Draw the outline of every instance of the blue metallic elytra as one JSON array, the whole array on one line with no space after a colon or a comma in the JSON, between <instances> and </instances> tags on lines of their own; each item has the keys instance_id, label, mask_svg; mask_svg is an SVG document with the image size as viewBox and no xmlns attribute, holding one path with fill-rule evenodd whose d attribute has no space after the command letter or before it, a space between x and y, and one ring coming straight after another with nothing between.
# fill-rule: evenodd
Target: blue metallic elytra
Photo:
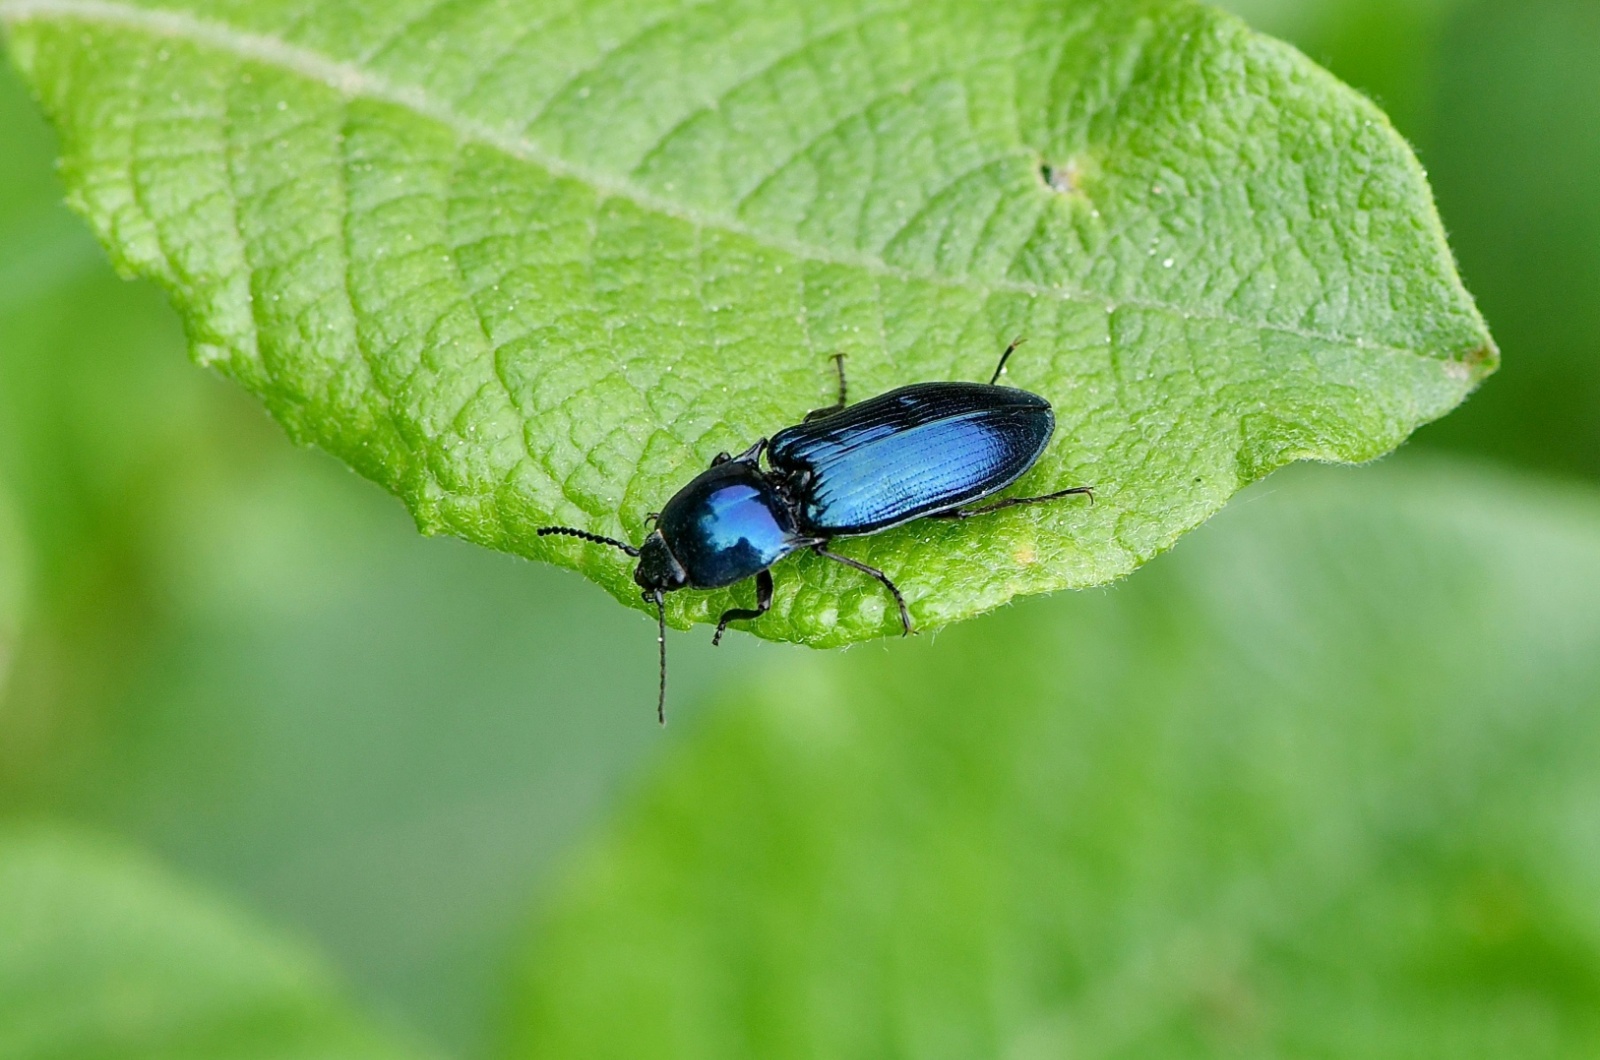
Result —
<instances>
[{"instance_id":1,"label":"blue metallic elytra","mask_svg":"<svg viewBox=\"0 0 1600 1060\"><path fill-rule=\"evenodd\" d=\"M633 578L657 609L660 662L658 716L663 723L666 674L664 593L686 588L717 589L754 577L757 607L723 612L712 641L718 644L730 622L758 617L771 608L774 588L770 567L791 553L805 548L877 579L895 599L904 634L913 630L904 597L885 572L828 550L832 538L873 534L921 518L965 518L1010 507L1093 493L1092 487L1076 486L1043 495L972 505L1012 485L1038 461L1054 432L1054 414L1047 400L1029 392L995 385L1019 339L1006 348L989 383L933 382L908 385L851 406L847 403L842 354L837 356L839 403L757 442L736 458L724 453L673 496L655 517L656 525L640 547L570 527L542 527L538 535L565 535L616 548L638 559Z\"/></svg>"},{"instance_id":2,"label":"blue metallic elytra","mask_svg":"<svg viewBox=\"0 0 1600 1060\"><path fill-rule=\"evenodd\" d=\"M806 532L821 536L868 535L984 498L1012 484L1037 462L1054 430L1054 415L1047 400L1025 391L976 383L923 383L904 387L776 433L768 444L767 459L776 472L806 484L799 497L798 520Z\"/></svg>"}]
</instances>

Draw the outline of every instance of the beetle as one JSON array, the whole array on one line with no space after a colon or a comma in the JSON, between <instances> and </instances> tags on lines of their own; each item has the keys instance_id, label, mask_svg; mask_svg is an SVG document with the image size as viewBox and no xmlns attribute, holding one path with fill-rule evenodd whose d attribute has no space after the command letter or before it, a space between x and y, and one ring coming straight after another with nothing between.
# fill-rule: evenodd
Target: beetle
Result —
<instances>
[{"instance_id":1,"label":"beetle","mask_svg":"<svg viewBox=\"0 0 1600 1060\"><path fill-rule=\"evenodd\" d=\"M728 609L721 615L712 642L717 645L731 622L758 618L770 609L775 589L770 567L802 548L857 570L881 583L896 602L904 635L913 630L903 593L883 571L828 549L833 538L874 534L924 517L962 519L1008 508L1082 495L1093 501L1093 486L1076 486L1045 494L972 505L1010 486L1038 461L1054 432L1054 413L1048 401L1027 391L996 385L1020 338L1006 347L988 383L928 382L907 385L853 405L848 403L843 354L833 355L838 375L838 400L734 456L724 452L650 516L655 526L639 546L572 527L551 526L538 529L538 536L565 535L618 549L638 561L633 577L645 601L657 606L660 667L658 719L665 724L666 660L664 594L686 588L714 590L754 577L757 607Z\"/></svg>"}]
</instances>

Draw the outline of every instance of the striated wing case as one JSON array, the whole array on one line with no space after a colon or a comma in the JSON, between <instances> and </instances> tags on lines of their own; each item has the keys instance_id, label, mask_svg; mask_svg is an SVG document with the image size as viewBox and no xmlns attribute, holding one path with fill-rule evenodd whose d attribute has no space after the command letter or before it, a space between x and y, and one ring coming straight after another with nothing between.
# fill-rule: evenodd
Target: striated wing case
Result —
<instances>
[{"instance_id":1,"label":"striated wing case","mask_svg":"<svg viewBox=\"0 0 1600 1060\"><path fill-rule=\"evenodd\" d=\"M775 469L795 475L810 472L801 491L801 531L828 536L870 533L971 502L1001 490L1025 473L1045 450L1054 428L1054 415L1047 400L1025 391L986 384L941 382L909 385L848 407L837 413L782 430L770 440L768 460Z\"/></svg>"}]
</instances>

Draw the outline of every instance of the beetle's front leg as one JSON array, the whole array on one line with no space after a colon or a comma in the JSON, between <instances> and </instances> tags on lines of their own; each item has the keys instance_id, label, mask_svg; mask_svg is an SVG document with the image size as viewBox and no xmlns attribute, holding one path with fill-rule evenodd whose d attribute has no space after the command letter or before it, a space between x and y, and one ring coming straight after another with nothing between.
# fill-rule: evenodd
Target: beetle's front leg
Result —
<instances>
[{"instance_id":1,"label":"beetle's front leg","mask_svg":"<svg viewBox=\"0 0 1600 1060\"><path fill-rule=\"evenodd\" d=\"M733 461L754 464L759 462L760 457L765 450L768 442L767 438L762 438L737 456L732 456L727 451L720 452L713 457L710 466L715 467Z\"/></svg>"},{"instance_id":2,"label":"beetle's front leg","mask_svg":"<svg viewBox=\"0 0 1600 1060\"><path fill-rule=\"evenodd\" d=\"M755 575L757 594L757 607L753 609L729 609L722 614L713 638L713 646L718 645L729 623L733 621L758 618L766 613L771 608L774 592L774 583L770 570L762 570Z\"/></svg>"}]
</instances>

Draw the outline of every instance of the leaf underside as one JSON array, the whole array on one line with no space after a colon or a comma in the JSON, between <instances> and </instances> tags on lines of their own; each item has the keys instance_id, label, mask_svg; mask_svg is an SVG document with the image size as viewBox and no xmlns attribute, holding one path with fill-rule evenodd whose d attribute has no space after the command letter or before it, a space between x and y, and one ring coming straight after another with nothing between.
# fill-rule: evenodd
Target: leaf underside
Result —
<instances>
[{"instance_id":1,"label":"leaf underside","mask_svg":"<svg viewBox=\"0 0 1600 1060\"><path fill-rule=\"evenodd\" d=\"M1420 167L1380 112L1297 53L1218 12L1179 0L916 3L449 0L136 4L119 0L0 0L13 54L63 135L67 189L123 269L161 282L184 316L194 355L254 391L296 439L323 447L403 498L422 528L579 569L625 601L640 605L623 555L533 531L553 522L638 541L648 514L720 450L737 451L830 400L830 353L845 352L856 397L931 378L983 379L1009 338L1027 336L1007 379L1052 401L1060 426L1050 450L1016 492L1094 485L1098 503L1039 506L957 524L924 522L838 546L896 579L920 628L933 628L1029 593L1102 583L1131 571L1219 509L1235 490L1293 459L1370 460L1458 403L1497 362L1493 343L1457 276ZM752 626L762 636L830 646L898 630L892 602L857 573L805 555L780 565L773 612ZM750 587L673 596L669 617L679 627L752 599Z\"/></svg>"}]
</instances>

